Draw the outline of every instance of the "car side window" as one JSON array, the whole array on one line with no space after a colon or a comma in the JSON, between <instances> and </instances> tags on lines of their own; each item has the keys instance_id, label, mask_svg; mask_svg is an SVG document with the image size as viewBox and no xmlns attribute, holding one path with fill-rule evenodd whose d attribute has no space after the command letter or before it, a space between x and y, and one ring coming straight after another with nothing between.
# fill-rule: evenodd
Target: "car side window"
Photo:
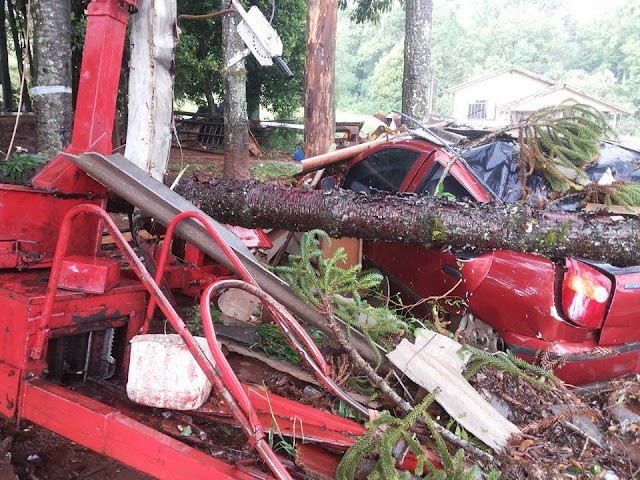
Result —
<instances>
[{"instance_id":1,"label":"car side window","mask_svg":"<svg viewBox=\"0 0 640 480\"><path fill-rule=\"evenodd\" d=\"M391 148L374 153L353 166L348 172L343 183L343 188L355 191L368 193L373 189L391 192L397 192L403 181L422 153L409 150L396 148Z\"/></svg>"},{"instance_id":2,"label":"car side window","mask_svg":"<svg viewBox=\"0 0 640 480\"><path fill-rule=\"evenodd\" d=\"M438 183L444 170L444 166L438 162L434 162L434 164L422 180L414 192L420 194L427 194L434 195ZM449 172L448 172L443 181L443 188L442 192L451 194L458 200L462 200L467 199L474 200L474 198L464 186Z\"/></svg>"}]
</instances>

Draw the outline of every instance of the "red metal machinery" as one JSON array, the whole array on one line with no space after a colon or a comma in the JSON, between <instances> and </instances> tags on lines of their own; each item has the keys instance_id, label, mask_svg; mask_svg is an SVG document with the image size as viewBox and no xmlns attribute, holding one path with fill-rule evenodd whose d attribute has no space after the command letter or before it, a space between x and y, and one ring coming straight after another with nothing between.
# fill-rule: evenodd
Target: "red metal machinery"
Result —
<instances>
[{"instance_id":1,"label":"red metal machinery","mask_svg":"<svg viewBox=\"0 0 640 480\"><path fill-rule=\"evenodd\" d=\"M167 252L163 253L155 281L122 236L105 210L106 189L61 155L54 159L32 181L32 186L0 185L0 339L0 415L14 421L28 420L158 478L268 478L268 474L244 465L230 465L143 424L140 413L134 416L80 393L82 382L88 378L102 379L126 374L130 339L145 328L156 304L181 337L214 386L218 399L223 401L223 416L230 413L276 478L291 478L280 460L268 447L264 433L276 416L283 422L283 430L294 428L297 421L307 422L314 441L344 450L365 430L357 424L270 394L266 408L258 393L241 385L219 351L209 317L204 315L209 345L217 356L215 368L207 359L158 285L163 275ZM72 142L64 153L79 154L90 151L111 154L111 136L128 14L137 11L138 0L92 0L88 7L87 29ZM225 286L248 289L260 297L279 324L313 366L314 372L336 395L350 401L328 377L325 362L290 314L259 289L246 271L241 282ZM119 250L119 257L107 257L100 247L104 229L110 233ZM218 279L211 271L194 275L206 288L205 305ZM121 269L122 259L131 267L126 275ZM225 241L215 238L224 251ZM363 414L365 407L352 403ZM411 468L411 454L404 465ZM74 390L64 386L73 381Z\"/></svg>"}]
</instances>

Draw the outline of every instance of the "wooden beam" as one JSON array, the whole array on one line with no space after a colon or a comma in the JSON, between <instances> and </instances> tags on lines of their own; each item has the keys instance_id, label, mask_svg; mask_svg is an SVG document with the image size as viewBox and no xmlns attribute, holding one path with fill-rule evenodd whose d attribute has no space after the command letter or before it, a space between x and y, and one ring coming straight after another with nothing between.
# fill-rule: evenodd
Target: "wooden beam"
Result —
<instances>
[{"instance_id":1,"label":"wooden beam","mask_svg":"<svg viewBox=\"0 0 640 480\"><path fill-rule=\"evenodd\" d=\"M305 111L304 115L305 131L305 157L307 158L328 152L334 141L335 129L335 58L338 0L310 0L308 5L307 22L307 50L305 70Z\"/></svg>"}]
</instances>

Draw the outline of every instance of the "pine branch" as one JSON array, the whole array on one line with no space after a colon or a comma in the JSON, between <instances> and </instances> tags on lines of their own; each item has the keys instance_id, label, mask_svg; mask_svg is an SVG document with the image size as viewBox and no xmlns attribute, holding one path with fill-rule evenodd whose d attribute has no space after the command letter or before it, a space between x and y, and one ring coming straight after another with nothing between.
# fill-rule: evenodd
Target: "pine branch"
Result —
<instances>
[{"instance_id":1,"label":"pine branch","mask_svg":"<svg viewBox=\"0 0 640 480\"><path fill-rule=\"evenodd\" d=\"M535 386L550 390L553 386L545 381L550 379L552 383L561 383L561 381L549 370L537 365L532 364L523 359L516 357L511 351L503 352L488 352L465 344L462 348L467 351L472 352L464 374L465 378L469 379L485 366L491 366L500 370L510 373L515 376L523 379Z\"/></svg>"}]
</instances>

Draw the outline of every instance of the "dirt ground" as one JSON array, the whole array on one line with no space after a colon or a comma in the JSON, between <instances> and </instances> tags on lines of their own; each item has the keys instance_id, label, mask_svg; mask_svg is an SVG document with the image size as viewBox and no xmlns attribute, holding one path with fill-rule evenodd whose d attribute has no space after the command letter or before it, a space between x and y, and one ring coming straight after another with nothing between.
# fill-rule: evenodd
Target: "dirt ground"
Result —
<instances>
[{"instance_id":1,"label":"dirt ground","mask_svg":"<svg viewBox=\"0 0 640 480\"><path fill-rule=\"evenodd\" d=\"M0 480L33 480L40 479L61 480L65 479L90 480L151 480L152 478L129 468L116 461L87 449L64 438L32 424L23 424L20 428L3 421L0 425L0 460Z\"/></svg>"}]
</instances>

